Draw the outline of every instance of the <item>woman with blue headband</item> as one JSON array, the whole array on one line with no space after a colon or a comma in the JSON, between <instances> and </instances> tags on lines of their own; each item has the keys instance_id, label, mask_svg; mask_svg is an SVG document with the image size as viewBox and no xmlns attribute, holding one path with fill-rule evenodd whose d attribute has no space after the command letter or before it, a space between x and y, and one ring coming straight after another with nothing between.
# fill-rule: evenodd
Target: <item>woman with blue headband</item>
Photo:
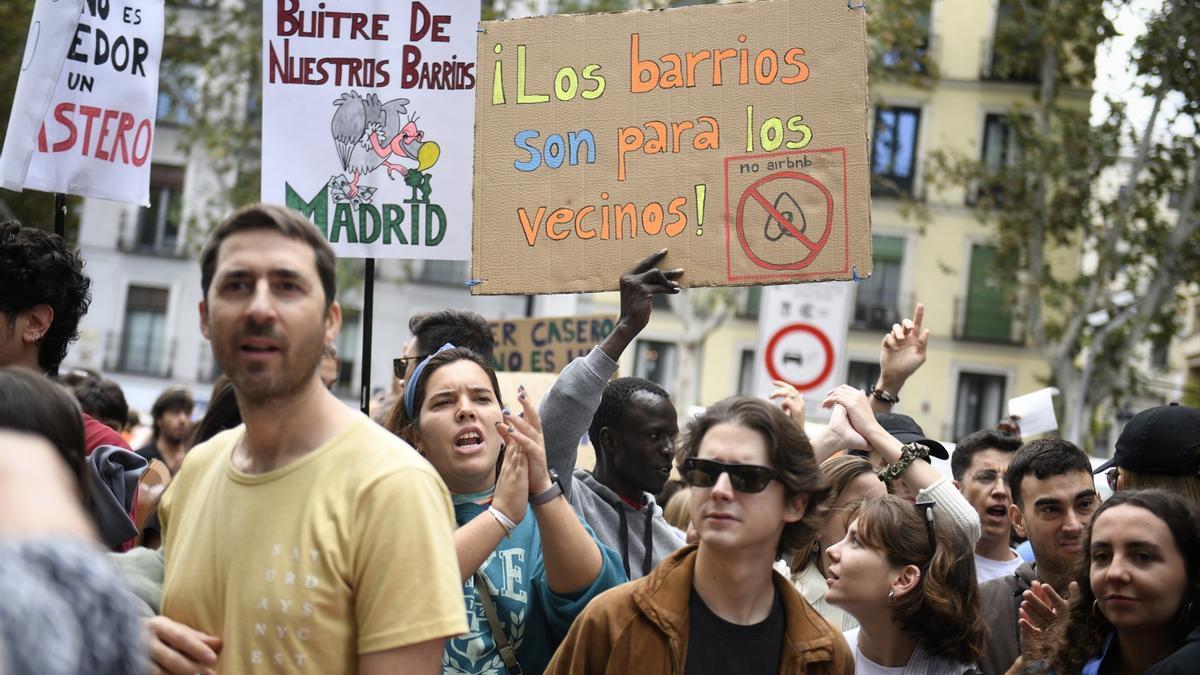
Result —
<instances>
[{"instance_id":1,"label":"woman with blue headband","mask_svg":"<svg viewBox=\"0 0 1200 675\"><path fill-rule=\"evenodd\" d=\"M419 364L407 383L404 397L394 405L387 427L412 444L433 465L452 493L458 527L454 539L463 576L469 632L447 641L443 661L445 673L542 673L578 612L597 594L625 581L618 554L598 543L594 535L577 517L548 468L538 411L522 388L519 394L521 413L504 408L496 375L484 359L471 351L448 344Z\"/></svg>"}]
</instances>

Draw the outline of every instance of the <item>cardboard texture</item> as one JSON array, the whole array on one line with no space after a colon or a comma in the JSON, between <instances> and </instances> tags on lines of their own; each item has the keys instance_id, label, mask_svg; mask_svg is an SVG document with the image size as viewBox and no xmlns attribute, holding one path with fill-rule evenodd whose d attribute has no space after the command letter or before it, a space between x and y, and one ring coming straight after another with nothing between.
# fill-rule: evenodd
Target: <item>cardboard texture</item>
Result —
<instances>
[{"instance_id":1,"label":"cardboard texture","mask_svg":"<svg viewBox=\"0 0 1200 675\"><path fill-rule=\"evenodd\" d=\"M611 333L618 317L609 315L580 316L498 320L488 322L496 342L492 363L496 371L544 373L560 373L573 358L585 356Z\"/></svg>"},{"instance_id":2,"label":"cardboard texture","mask_svg":"<svg viewBox=\"0 0 1200 675\"><path fill-rule=\"evenodd\" d=\"M557 378L553 373L539 373L497 372L497 378L501 388L501 394L504 403L512 407L517 405L518 386L524 386L535 408L539 406L552 387ZM595 464L595 453L592 445L585 435L580 441L575 468L593 469Z\"/></svg>"},{"instance_id":3,"label":"cardboard texture","mask_svg":"<svg viewBox=\"0 0 1200 675\"><path fill-rule=\"evenodd\" d=\"M478 37L472 293L482 294L612 291L621 273L656 249L670 248L663 266L684 268L683 286L726 286L862 278L871 273L870 200L868 168L865 13L841 0L779 0L593 15L538 17L485 23Z\"/></svg>"}]
</instances>

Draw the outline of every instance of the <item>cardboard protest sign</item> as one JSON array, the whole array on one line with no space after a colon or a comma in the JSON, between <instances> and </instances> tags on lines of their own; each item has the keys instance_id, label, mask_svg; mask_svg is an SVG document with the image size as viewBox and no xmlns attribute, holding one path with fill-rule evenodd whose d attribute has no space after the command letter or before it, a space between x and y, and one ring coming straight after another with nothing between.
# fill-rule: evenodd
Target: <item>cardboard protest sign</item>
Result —
<instances>
[{"instance_id":1,"label":"cardboard protest sign","mask_svg":"<svg viewBox=\"0 0 1200 675\"><path fill-rule=\"evenodd\" d=\"M398 3L381 0L348 0L333 6L319 0L267 0L264 5L262 180L262 199L297 209L317 225L339 256L424 259L466 259L469 255L471 208L469 176L474 142L475 37L480 13L480 4L447 0L416 0Z\"/></svg>"},{"instance_id":2,"label":"cardboard protest sign","mask_svg":"<svg viewBox=\"0 0 1200 675\"><path fill-rule=\"evenodd\" d=\"M35 5L0 163L0 186L19 191L26 188L149 205L149 184L164 20L162 0L39 0Z\"/></svg>"},{"instance_id":3,"label":"cardboard protest sign","mask_svg":"<svg viewBox=\"0 0 1200 675\"><path fill-rule=\"evenodd\" d=\"M495 342L492 364L497 371L522 371L540 373L559 373L573 358L585 356L611 333L616 324L616 317L608 315L578 317L551 317L489 321Z\"/></svg>"},{"instance_id":4,"label":"cardboard protest sign","mask_svg":"<svg viewBox=\"0 0 1200 675\"><path fill-rule=\"evenodd\" d=\"M870 204L867 141L866 43L864 12L837 0L777 0L610 14L542 17L485 23L479 41L472 291L479 294L610 291L622 271L657 248L671 249L664 266L685 268L684 286L774 284L870 275Z\"/></svg>"}]
</instances>

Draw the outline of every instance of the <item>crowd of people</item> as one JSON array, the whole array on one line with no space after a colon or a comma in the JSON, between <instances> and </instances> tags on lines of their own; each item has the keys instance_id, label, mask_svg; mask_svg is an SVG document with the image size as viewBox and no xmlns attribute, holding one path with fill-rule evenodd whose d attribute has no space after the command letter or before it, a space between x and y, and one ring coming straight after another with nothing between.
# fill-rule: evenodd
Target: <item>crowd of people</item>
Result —
<instances>
[{"instance_id":1,"label":"crowd of people","mask_svg":"<svg viewBox=\"0 0 1200 675\"><path fill-rule=\"evenodd\" d=\"M199 421L191 390L175 386L161 393L150 412L151 437L136 453L129 445L134 421L119 385L94 372L58 373L93 291L82 261L59 237L12 222L0 225L0 594L0 673L497 673L855 673L881 675L1186 673L1200 664L1200 410L1172 404L1141 411L1123 428L1111 460L1096 471L1082 449L1056 437L1023 440L1012 422L964 436L951 450L893 409L907 380L926 362L923 306L883 336L877 385L866 393L843 384L826 393L829 423L809 436L803 397L782 381L768 398L733 396L682 422L670 392L642 378L616 377L620 358L648 323L657 296L677 293L684 269L660 269L666 250L653 253L620 278L620 318L603 342L565 368L540 402L522 387L506 402L491 364L495 340L481 315L451 308L411 318L411 337L395 360L396 386L364 416L328 391L337 371L335 340L341 326L333 250L308 220L277 205L242 208L214 229L201 253L201 328L222 371ZM595 448L595 467L578 467L579 440L586 434ZM1114 494L1103 500L1094 480L1103 472ZM933 466L931 457L950 461L950 476Z\"/></svg>"}]
</instances>

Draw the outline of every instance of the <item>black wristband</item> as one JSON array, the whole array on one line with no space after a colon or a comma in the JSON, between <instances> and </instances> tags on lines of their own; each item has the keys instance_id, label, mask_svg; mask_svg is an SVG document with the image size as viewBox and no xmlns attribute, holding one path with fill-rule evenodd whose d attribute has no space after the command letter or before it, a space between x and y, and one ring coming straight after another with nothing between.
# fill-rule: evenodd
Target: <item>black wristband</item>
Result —
<instances>
[{"instance_id":1,"label":"black wristband","mask_svg":"<svg viewBox=\"0 0 1200 675\"><path fill-rule=\"evenodd\" d=\"M899 398L883 389L879 388L875 388L870 393L871 396L885 403L891 404L893 405L899 403Z\"/></svg>"}]
</instances>

